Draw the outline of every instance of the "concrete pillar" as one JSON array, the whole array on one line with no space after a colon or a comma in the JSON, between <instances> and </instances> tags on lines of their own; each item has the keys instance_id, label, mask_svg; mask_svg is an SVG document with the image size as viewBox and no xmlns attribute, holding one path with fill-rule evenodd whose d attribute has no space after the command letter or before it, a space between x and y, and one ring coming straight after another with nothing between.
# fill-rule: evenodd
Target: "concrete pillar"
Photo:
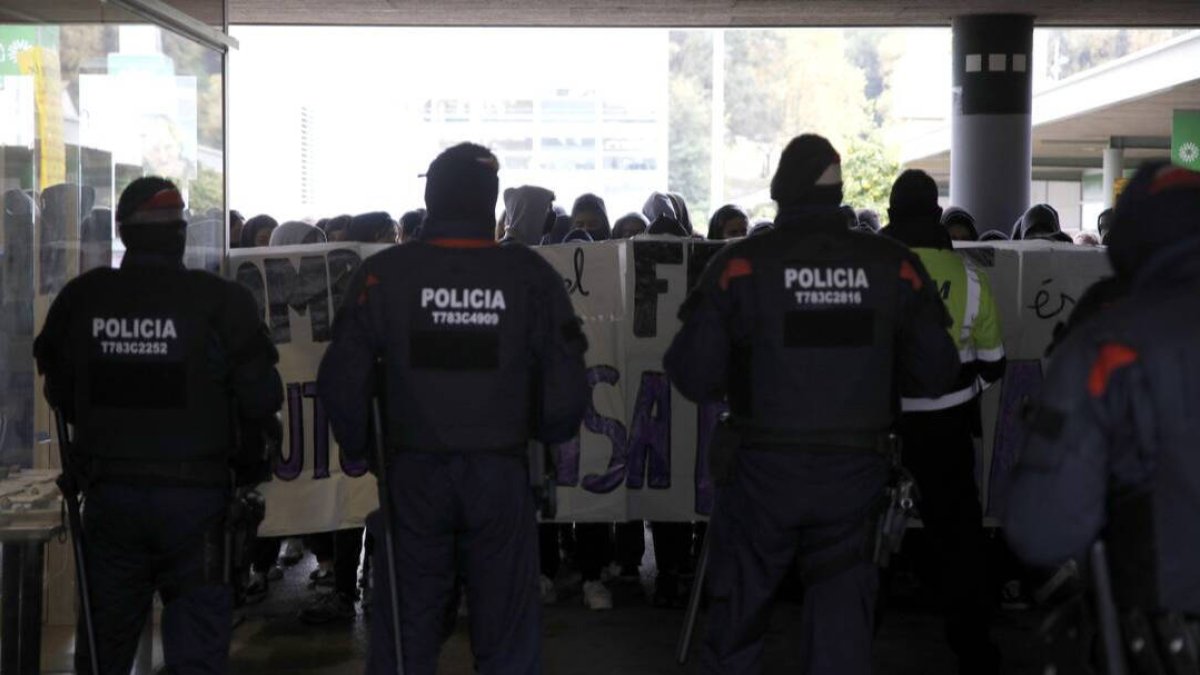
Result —
<instances>
[{"instance_id":1,"label":"concrete pillar","mask_svg":"<svg viewBox=\"0 0 1200 675\"><path fill-rule=\"evenodd\" d=\"M955 18L952 23L953 37L952 143L951 148L951 204L965 209L974 216L981 232L993 229L1009 232L1015 222L1029 206L1032 175L1032 133L1031 126L1033 17L1028 15L970 15Z\"/></svg>"},{"instance_id":2,"label":"concrete pillar","mask_svg":"<svg viewBox=\"0 0 1200 675\"><path fill-rule=\"evenodd\" d=\"M1124 153L1122 148L1110 148L1105 149L1103 153L1103 202L1105 208L1112 208L1115 204L1114 190L1117 180L1123 176Z\"/></svg>"}]
</instances>

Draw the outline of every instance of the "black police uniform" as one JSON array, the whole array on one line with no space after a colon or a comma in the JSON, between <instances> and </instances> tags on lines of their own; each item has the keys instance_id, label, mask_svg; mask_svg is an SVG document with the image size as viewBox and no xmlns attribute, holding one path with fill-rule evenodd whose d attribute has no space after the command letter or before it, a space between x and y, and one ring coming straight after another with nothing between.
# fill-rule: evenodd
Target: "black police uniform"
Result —
<instances>
[{"instance_id":1,"label":"black police uniform","mask_svg":"<svg viewBox=\"0 0 1200 675\"><path fill-rule=\"evenodd\" d=\"M423 227L420 242L389 249L367 259L357 271L335 323L333 339L319 370L319 390L338 442L349 456L366 456L368 449L368 411L380 361L386 410L385 441L391 457L387 479L395 510L405 672L412 675L434 674L442 640L444 611L451 601L457 569L466 575L472 647L480 673L540 673L540 611L536 516L526 464L527 443L531 437L549 443L565 441L577 434L588 394L582 357L587 346L559 275L543 259L524 246L497 246L491 239L491 223L429 222ZM377 603L380 609L373 617L368 673L395 673L388 605ZM378 597L387 597L390 580L381 561L373 566ZM368 527L378 532L378 514L368 519Z\"/></svg>"},{"instance_id":2,"label":"black police uniform","mask_svg":"<svg viewBox=\"0 0 1200 675\"><path fill-rule=\"evenodd\" d=\"M688 399L703 403L726 397L742 440L735 458L731 483L719 489L710 529L712 602L703 656L706 673L759 673L772 596L798 556L806 589L800 643L805 672L844 675L869 672L877 572L870 560L870 522L888 477L888 462L877 449L899 414L899 395L938 395L953 383L960 363L947 330L948 316L918 258L900 245L877 236L848 231L837 207L783 208L774 231L733 244L714 259L680 312L684 324L663 360L673 382Z\"/></svg>"},{"instance_id":3,"label":"black police uniform","mask_svg":"<svg viewBox=\"0 0 1200 675\"><path fill-rule=\"evenodd\" d=\"M1195 311L1200 293L1200 236L1193 232L1190 238L1158 253L1132 278L1125 297L1081 325L1056 349L1040 398L1028 416L1028 435L1009 493L1005 527L1014 552L1033 565L1052 566L1080 556L1097 536L1106 538L1117 604L1123 609L1179 612L1200 618L1200 468L1200 362L1196 350L1200 340L1200 315ZM1179 214L1180 222L1195 223L1195 210ZM1148 220L1128 223L1145 231L1154 227ZM1191 180L1200 196L1199 175Z\"/></svg>"},{"instance_id":4,"label":"black police uniform","mask_svg":"<svg viewBox=\"0 0 1200 675\"><path fill-rule=\"evenodd\" d=\"M231 470L241 462L233 449L237 419L260 420L274 415L281 406L283 389L274 365L278 359L254 299L244 288L206 272L184 269L180 257L128 250L119 269L95 269L71 281L54 301L34 348L39 366L47 377L47 398L74 425L76 458L85 495L83 519L98 655L102 673L128 673L156 590L163 599L162 633L165 664L174 673L227 673L231 623L231 590L224 582L220 543L230 495ZM76 670L90 673L86 649L76 649Z\"/></svg>"}]
</instances>

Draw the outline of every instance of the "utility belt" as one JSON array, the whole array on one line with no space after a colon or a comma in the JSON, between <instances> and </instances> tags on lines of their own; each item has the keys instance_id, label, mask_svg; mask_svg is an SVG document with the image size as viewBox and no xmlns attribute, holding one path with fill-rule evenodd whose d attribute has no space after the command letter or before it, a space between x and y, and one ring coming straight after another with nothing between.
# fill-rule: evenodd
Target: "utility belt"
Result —
<instances>
[{"instance_id":1,"label":"utility belt","mask_svg":"<svg viewBox=\"0 0 1200 675\"><path fill-rule=\"evenodd\" d=\"M862 431L830 431L802 432L764 428L724 414L719 421L709 446L709 468L714 481L718 486L727 485L734 479L737 451L744 448L759 450L841 452L875 452L888 460L890 467L889 479L877 502L866 516L863 526L846 536L855 536L867 529L867 544L861 556L854 556L822 570L820 574L835 574L865 558L881 567L886 567L892 555L899 551L910 519L915 516L916 487L914 479L901 463L899 438L893 433Z\"/></svg>"},{"instance_id":2,"label":"utility belt","mask_svg":"<svg viewBox=\"0 0 1200 675\"><path fill-rule=\"evenodd\" d=\"M828 452L875 452L888 457L893 452L894 436L887 432L863 431L801 431L770 428L725 413L719 420L708 449L710 473L717 485L726 485L732 480L736 453L741 449L777 451L793 451L798 450Z\"/></svg>"},{"instance_id":3,"label":"utility belt","mask_svg":"<svg viewBox=\"0 0 1200 675\"><path fill-rule=\"evenodd\" d=\"M105 482L139 485L197 487L228 487L230 483L230 466L227 457L179 461L156 461L87 457L84 461L86 475L81 477L83 485Z\"/></svg>"}]
</instances>

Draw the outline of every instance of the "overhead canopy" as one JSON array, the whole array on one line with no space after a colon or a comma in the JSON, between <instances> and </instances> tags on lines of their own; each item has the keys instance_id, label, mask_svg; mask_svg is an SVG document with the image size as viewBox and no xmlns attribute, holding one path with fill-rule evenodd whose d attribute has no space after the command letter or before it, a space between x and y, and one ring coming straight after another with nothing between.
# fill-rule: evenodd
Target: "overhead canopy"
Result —
<instances>
[{"instance_id":1,"label":"overhead canopy","mask_svg":"<svg viewBox=\"0 0 1200 675\"><path fill-rule=\"evenodd\" d=\"M1069 78L1035 95L1033 105L1033 165L1035 179L1078 180L1085 170L1101 168L1103 151L1107 147L1124 147L1126 166L1133 167L1148 158L1165 158L1169 156L1173 112L1178 109L1200 109L1200 32L1193 32L1166 43ZM951 133L948 124L906 143L902 151L902 160L908 167L924 169L943 184L949 180Z\"/></svg>"},{"instance_id":2,"label":"overhead canopy","mask_svg":"<svg viewBox=\"0 0 1200 675\"><path fill-rule=\"evenodd\" d=\"M1200 25L1200 12L1196 0L1038 0L783 0L280 0L229 0L231 22L240 24L518 26L774 27L807 26L947 26L953 16L972 13L1036 13L1040 26L1179 27ZM5 0L0 6L0 22L57 22L121 20L111 7L104 11L99 0ZM167 0L169 4L210 23L218 24L223 0Z\"/></svg>"}]
</instances>

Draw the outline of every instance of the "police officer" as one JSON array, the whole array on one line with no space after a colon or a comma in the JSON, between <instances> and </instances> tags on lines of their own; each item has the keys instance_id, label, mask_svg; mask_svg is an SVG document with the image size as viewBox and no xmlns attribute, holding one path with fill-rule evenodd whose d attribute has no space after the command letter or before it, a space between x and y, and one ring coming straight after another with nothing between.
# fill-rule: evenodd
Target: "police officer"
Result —
<instances>
[{"instance_id":1,"label":"police officer","mask_svg":"<svg viewBox=\"0 0 1200 675\"><path fill-rule=\"evenodd\" d=\"M805 134L793 140L783 152L770 192L780 206L775 231L732 244L714 259L680 312L684 323L663 361L675 385L687 398L701 403L728 399L739 441L729 484L720 488L710 528L712 601L703 656L706 673L759 673L772 596L797 558L806 588L800 643L805 673L849 675L869 672L877 571L871 561L869 524L888 477L888 462L878 449L898 416L898 391L910 396L937 396L952 385L960 364L946 328L947 314L917 256L888 239L847 230L841 210L842 184L839 155L824 137Z\"/></svg>"},{"instance_id":2,"label":"police officer","mask_svg":"<svg viewBox=\"0 0 1200 675\"><path fill-rule=\"evenodd\" d=\"M242 485L258 482L265 464L262 443L248 443L234 452L236 422L262 429L282 405L282 384L274 366L278 358L253 297L244 288L206 272L183 268L186 225L183 200L173 184L159 177L135 179L120 197L115 218L126 250L119 269L97 268L71 281L54 301L34 350L45 379L47 399L74 425L74 459L85 496L83 525L100 671L106 674L128 674L156 590L163 600L162 634L165 664L172 673L227 673L233 603L222 560L225 518L230 502L231 467ZM81 629L76 648L76 671L91 673Z\"/></svg>"},{"instance_id":3,"label":"police officer","mask_svg":"<svg viewBox=\"0 0 1200 675\"><path fill-rule=\"evenodd\" d=\"M1141 167L1118 201L1108 252L1118 279L1129 285L1126 297L1076 328L1056 351L1039 399L1027 416L1028 433L1008 498L1006 532L1015 552L1032 565L1053 566L1081 553L1098 537L1106 539L1117 605L1123 612L1138 610L1152 617L1168 611L1200 616L1200 522L1196 517L1200 496L1200 432L1196 412L1200 407L1200 360L1195 353L1200 340L1200 315L1196 311L1200 288L1200 174L1159 162Z\"/></svg>"},{"instance_id":4,"label":"police officer","mask_svg":"<svg viewBox=\"0 0 1200 675\"><path fill-rule=\"evenodd\" d=\"M982 391L1002 378L1006 365L1001 325L987 275L976 264L953 250L948 231L940 225L937 182L920 170L904 171L894 183L889 200L889 225L883 233L909 246L920 257L953 321L950 331L963 364L952 390L937 397L903 397L900 425L904 464L911 472L919 489L919 512L934 547L948 642L958 658L960 672L983 675L999 672L999 653L989 637L993 600L987 583L986 544L982 521L982 510L975 477L975 449L973 438L980 425L978 403Z\"/></svg>"},{"instance_id":5,"label":"police officer","mask_svg":"<svg viewBox=\"0 0 1200 675\"><path fill-rule=\"evenodd\" d=\"M387 597L390 583L399 583L405 672L409 675L430 675L436 670L446 608L452 604L456 570L466 577L472 647L480 673L540 673L540 598L536 519L525 455L531 437L546 443L564 442L577 434L588 397L583 357L587 345L559 274L527 246L498 246L492 236L498 190L498 161L487 148L463 143L443 152L429 166L425 195L428 214L418 242L389 249L365 260L352 280L319 372L318 386L336 438L348 456L367 455L370 399L378 390L385 406L384 439L390 455L386 484L395 508L398 579L388 579L383 561L374 565L376 597ZM395 673L388 604L380 603L372 622L368 672ZM372 516L367 525L378 533L379 522Z\"/></svg>"}]
</instances>

